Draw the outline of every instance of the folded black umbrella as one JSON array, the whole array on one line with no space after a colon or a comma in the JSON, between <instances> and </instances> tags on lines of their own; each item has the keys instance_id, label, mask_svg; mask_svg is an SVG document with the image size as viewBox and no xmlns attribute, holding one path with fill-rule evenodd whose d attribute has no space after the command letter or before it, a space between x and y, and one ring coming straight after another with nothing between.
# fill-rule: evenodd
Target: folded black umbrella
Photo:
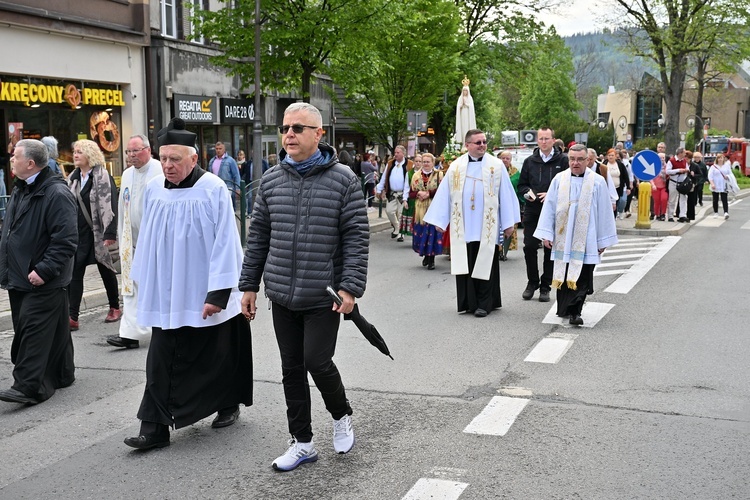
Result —
<instances>
[{"instance_id":1,"label":"folded black umbrella","mask_svg":"<svg viewBox=\"0 0 750 500\"><path fill-rule=\"evenodd\" d=\"M393 360L388 347L377 329L362 316L356 303L351 313L344 315L344 319L353 321L354 323L363 335L372 345L376 347L384 354L388 356Z\"/></svg>"}]
</instances>

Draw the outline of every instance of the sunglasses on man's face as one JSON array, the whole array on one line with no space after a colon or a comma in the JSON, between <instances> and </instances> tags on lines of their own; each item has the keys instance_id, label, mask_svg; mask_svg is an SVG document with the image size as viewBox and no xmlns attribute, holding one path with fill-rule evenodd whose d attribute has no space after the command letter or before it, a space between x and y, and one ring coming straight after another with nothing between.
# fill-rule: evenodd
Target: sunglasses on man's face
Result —
<instances>
[{"instance_id":1,"label":"sunglasses on man's face","mask_svg":"<svg viewBox=\"0 0 750 500\"><path fill-rule=\"evenodd\" d=\"M279 127L279 132L283 135L287 134L290 128L295 134L301 134L305 128L316 129L320 128L316 126L303 125L299 124L294 124L292 125L284 125Z\"/></svg>"},{"instance_id":2,"label":"sunglasses on man's face","mask_svg":"<svg viewBox=\"0 0 750 500\"><path fill-rule=\"evenodd\" d=\"M471 143L478 146L482 145L485 145L489 142L486 140L482 140L484 141L475 141Z\"/></svg>"}]
</instances>

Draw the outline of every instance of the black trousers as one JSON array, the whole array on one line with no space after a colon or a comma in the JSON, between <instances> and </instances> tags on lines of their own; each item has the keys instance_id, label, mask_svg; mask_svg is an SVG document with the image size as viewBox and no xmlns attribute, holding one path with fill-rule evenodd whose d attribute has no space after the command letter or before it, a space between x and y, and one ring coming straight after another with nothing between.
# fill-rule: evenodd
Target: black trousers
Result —
<instances>
[{"instance_id":1,"label":"black trousers","mask_svg":"<svg viewBox=\"0 0 750 500\"><path fill-rule=\"evenodd\" d=\"M272 314L275 333L281 356L284 393L286 401L289 432L300 442L311 442L313 435L311 421L311 399L307 373L309 372L324 401L327 411L337 420L352 413L338 369L332 360L335 350L340 319L340 314L327 307L302 311L293 311L273 302Z\"/></svg>"},{"instance_id":2,"label":"black trousers","mask_svg":"<svg viewBox=\"0 0 750 500\"><path fill-rule=\"evenodd\" d=\"M471 312L482 309L489 312L502 306L501 301L499 270L499 258L500 252L496 244L495 247L489 280L476 279L471 277L480 248L480 242L467 242L467 256L469 273L464 275L456 275L457 295L457 310Z\"/></svg>"},{"instance_id":3,"label":"black trousers","mask_svg":"<svg viewBox=\"0 0 750 500\"><path fill-rule=\"evenodd\" d=\"M713 207L714 213L718 213L718 205L719 197L721 197L722 207L725 214L728 213L728 196L727 192L722 192L720 193L716 192L712 192L712 197Z\"/></svg>"},{"instance_id":4,"label":"black trousers","mask_svg":"<svg viewBox=\"0 0 750 500\"><path fill-rule=\"evenodd\" d=\"M74 320L78 320L84 285L84 277L87 265L74 267L72 278L69 288L69 298L70 304L69 308L70 318ZM97 267L106 291L110 308L120 309L119 296L119 288L116 273L105 266L97 262Z\"/></svg>"},{"instance_id":5,"label":"black trousers","mask_svg":"<svg viewBox=\"0 0 750 500\"><path fill-rule=\"evenodd\" d=\"M551 259L551 249L543 248L543 274L539 277L538 256L538 251L542 241L532 236L538 224L539 214L533 214L525 213L523 221L524 227L524 245L523 249L526 266L528 284L539 288L543 291L551 291L553 268L553 262Z\"/></svg>"},{"instance_id":6,"label":"black trousers","mask_svg":"<svg viewBox=\"0 0 750 500\"><path fill-rule=\"evenodd\" d=\"M52 396L57 388L70 386L75 380L74 354L68 319L68 291L64 288L46 289L42 288L29 292L8 290L13 326L15 332L11 348L11 360L14 365L13 373L14 383L12 387L28 396L43 401Z\"/></svg>"}]
</instances>

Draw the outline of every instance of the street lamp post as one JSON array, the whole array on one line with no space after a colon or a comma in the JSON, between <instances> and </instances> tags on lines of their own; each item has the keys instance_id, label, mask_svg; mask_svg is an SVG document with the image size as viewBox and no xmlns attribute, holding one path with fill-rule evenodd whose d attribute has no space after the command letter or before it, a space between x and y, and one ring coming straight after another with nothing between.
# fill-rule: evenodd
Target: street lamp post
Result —
<instances>
[{"instance_id":1,"label":"street lamp post","mask_svg":"<svg viewBox=\"0 0 750 500\"><path fill-rule=\"evenodd\" d=\"M262 175L262 132L260 88L260 68L261 60L260 39L261 27L260 0L255 0L255 35L254 39L255 47L255 55L254 62L255 66L254 91L254 106L253 129L253 165L252 178L256 186ZM248 188L252 189L253 185Z\"/></svg>"},{"instance_id":2,"label":"street lamp post","mask_svg":"<svg viewBox=\"0 0 750 500\"><path fill-rule=\"evenodd\" d=\"M707 135L707 131L705 128L705 124L704 120L700 117L696 115L688 115L685 120L685 123L689 129L693 129L694 133L693 141L696 145L699 141L700 131L703 130L703 136Z\"/></svg>"},{"instance_id":3,"label":"street lamp post","mask_svg":"<svg viewBox=\"0 0 750 500\"><path fill-rule=\"evenodd\" d=\"M627 128L628 121L627 117L625 115L621 115L617 122L617 127L612 127L614 128L613 137L613 149L616 145L617 141L617 133L616 128L619 127L624 133L626 126Z\"/></svg>"}]
</instances>

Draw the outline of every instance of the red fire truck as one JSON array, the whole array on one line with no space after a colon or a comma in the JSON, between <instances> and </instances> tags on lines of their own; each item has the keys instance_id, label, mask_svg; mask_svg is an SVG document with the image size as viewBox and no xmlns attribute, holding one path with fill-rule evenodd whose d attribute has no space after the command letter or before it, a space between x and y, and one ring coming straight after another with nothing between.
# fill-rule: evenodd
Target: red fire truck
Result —
<instances>
[{"instance_id":1,"label":"red fire truck","mask_svg":"<svg viewBox=\"0 0 750 500\"><path fill-rule=\"evenodd\" d=\"M717 155L722 152L731 162L733 168L738 167L743 175L750 176L750 150L749 148L750 140L743 138L720 136L708 136L698 144L703 155L705 163L709 166L713 164Z\"/></svg>"}]
</instances>

